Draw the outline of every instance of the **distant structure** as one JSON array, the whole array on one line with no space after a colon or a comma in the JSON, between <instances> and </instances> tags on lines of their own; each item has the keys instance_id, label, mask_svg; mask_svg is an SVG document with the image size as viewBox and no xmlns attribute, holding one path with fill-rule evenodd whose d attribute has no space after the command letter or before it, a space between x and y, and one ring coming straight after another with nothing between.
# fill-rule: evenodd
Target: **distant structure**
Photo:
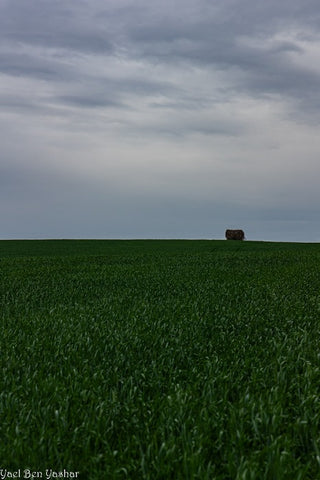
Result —
<instances>
[{"instance_id":1,"label":"distant structure","mask_svg":"<svg viewBox=\"0 0 320 480\"><path fill-rule=\"evenodd\" d=\"M227 240L243 240L245 239L245 235L243 230L235 230L227 229L225 233L225 236Z\"/></svg>"}]
</instances>

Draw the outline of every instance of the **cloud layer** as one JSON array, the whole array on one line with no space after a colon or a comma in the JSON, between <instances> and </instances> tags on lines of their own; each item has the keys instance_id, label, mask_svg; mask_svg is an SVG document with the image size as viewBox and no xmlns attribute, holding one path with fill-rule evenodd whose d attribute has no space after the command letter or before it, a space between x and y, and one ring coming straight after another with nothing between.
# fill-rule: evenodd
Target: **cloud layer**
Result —
<instances>
[{"instance_id":1,"label":"cloud layer","mask_svg":"<svg viewBox=\"0 0 320 480\"><path fill-rule=\"evenodd\" d=\"M60 0L3 0L0 4L0 130L2 150L0 169L2 238L31 237L222 237L226 227L244 227L248 238L286 240L320 241L320 228L317 223L319 148L320 15L315 1L292 0L288 2L185 0L154 2L143 0L80 0L68 2Z\"/></svg>"}]
</instances>

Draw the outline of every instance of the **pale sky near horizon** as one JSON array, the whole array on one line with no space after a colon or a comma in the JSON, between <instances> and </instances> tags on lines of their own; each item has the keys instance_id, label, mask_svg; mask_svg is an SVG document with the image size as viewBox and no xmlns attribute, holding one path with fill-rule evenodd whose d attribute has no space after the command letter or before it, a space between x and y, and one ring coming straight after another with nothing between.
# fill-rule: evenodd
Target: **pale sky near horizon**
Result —
<instances>
[{"instance_id":1,"label":"pale sky near horizon","mask_svg":"<svg viewBox=\"0 0 320 480\"><path fill-rule=\"evenodd\" d=\"M320 10L318 2L309 0L161 0L0 0L0 238L223 238L225 228L243 228L249 240L307 241L320 242L319 204L320 148Z\"/></svg>"}]
</instances>

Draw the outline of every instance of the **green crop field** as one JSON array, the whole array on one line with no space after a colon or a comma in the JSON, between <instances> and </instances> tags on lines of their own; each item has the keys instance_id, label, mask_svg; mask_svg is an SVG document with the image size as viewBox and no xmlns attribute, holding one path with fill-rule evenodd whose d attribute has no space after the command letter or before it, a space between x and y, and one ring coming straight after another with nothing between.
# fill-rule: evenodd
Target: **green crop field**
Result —
<instances>
[{"instance_id":1,"label":"green crop field","mask_svg":"<svg viewBox=\"0 0 320 480\"><path fill-rule=\"evenodd\" d=\"M121 241L52 240L48 241L0 241L1 299L0 468L12 474L27 469L39 478L46 478L46 469L54 471L50 477L80 472L77 478L92 480L116 479L185 480L197 479L218 480L289 480L320 479L320 245L223 241Z\"/></svg>"}]
</instances>

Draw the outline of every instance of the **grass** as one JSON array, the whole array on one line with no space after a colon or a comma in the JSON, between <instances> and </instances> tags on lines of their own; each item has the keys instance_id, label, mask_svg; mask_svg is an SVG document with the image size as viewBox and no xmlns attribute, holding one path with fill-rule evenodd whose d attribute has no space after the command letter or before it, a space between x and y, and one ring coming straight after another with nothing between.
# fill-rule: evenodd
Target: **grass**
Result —
<instances>
[{"instance_id":1,"label":"grass","mask_svg":"<svg viewBox=\"0 0 320 480\"><path fill-rule=\"evenodd\" d=\"M249 242L203 241L4 241L0 241L1 351L2 375L0 381L0 467L11 471L28 468L34 471L56 470L79 471L82 479L219 480L289 480L320 479L320 245Z\"/></svg>"}]
</instances>

